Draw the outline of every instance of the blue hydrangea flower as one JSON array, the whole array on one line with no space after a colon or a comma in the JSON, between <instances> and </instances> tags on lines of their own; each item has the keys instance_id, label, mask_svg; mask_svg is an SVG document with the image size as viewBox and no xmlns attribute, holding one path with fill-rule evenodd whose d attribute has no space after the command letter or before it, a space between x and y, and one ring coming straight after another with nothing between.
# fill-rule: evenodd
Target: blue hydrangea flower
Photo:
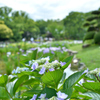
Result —
<instances>
[{"instance_id":1,"label":"blue hydrangea flower","mask_svg":"<svg viewBox=\"0 0 100 100\"><path fill-rule=\"evenodd\" d=\"M44 66L43 66L39 72L39 74L44 74L44 73L46 69Z\"/></svg>"},{"instance_id":2,"label":"blue hydrangea flower","mask_svg":"<svg viewBox=\"0 0 100 100\"><path fill-rule=\"evenodd\" d=\"M33 63L32 67L33 71L32 69L33 72L38 66L38 63L36 61L35 63Z\"/></svg>"},{"instance_id":3,"label":"blue hydrangea flower","mask_svg":"<svg viewBox=\"0 0 100 100\"><path fill-rule=\"evenodd\" d=\"M64 66L66 63L67 62L60 62L61 66Z\"/></svg>"},{"instance_id":4,"label":"blue hydrangea flower","mask_svg":"<svg viewBox=\"0 0 100 100\"><path fill-rule=\"evenodd\" d=\"M29 100L36 100L37 96L35 93L32 98Z\"/></svg>"},{"instance_id":5,"label":"blue hydrangea flower","mask_svg":"<svg viewBox=\"0 0 100 100\"><path fill-rule=\"evenodd\" d=\"M40 99L44 99L46 96L46 92L45 94L41 94L39 97Z\"/></svg>"},{"instance_id":6,"label":"blue hydrangea flower","mask_svg":"<svg viewBox=\"0 0 100 100\"><path fill-rule=\"evenodd\" d=\"M54 71L54 68L50 68L49 71Z\"/></svg>"},{"instance_id":7,"label":"blue hydrangea flower","mask_svg":"<svg viewBox=\"0 0 100 100\"><path fill-rule=\"evenodd\" d=\"M47 48L43 51L44 55L45 53L49 53L49 48Z\"/></svg>"},{"instance_id":8,"label":"blue hydrangea flower","mask_svg":"<svg viewBox=\"0 0 100 100\"><path fill-rule=\"evenodd\" d=\"M60 93L62 92L60 90L57 94L57 98L58 96L57 100L63 100L67 98L69 96L64 93Z\"/></svg>"}]
</instances>

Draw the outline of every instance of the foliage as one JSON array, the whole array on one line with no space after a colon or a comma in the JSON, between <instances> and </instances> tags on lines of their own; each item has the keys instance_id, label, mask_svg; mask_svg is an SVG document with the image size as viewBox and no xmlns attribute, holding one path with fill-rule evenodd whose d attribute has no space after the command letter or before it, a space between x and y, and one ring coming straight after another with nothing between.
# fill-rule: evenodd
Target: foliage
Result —
<instances>
[{"instance_id":1,"label":"foliage","mask_svg":"<svg viewBox=\"0 0 100 100\"><path fill-rule=\"evenodd\" d=\"M58 20L46 20L48 21L41 20L33 21L35 20L31 19L27 13L23 11L13 11L12 8L8 7L0 7L0 20L3 20L8 27L12 30L14 35L13 35L12 39L15 41L19 41L23 38L26 38L26 40L29 40L29 38L34 37L35 39L39 37L40 36L45 37L43 38L47 37L51 37L57 39L55 40L64 39L82 39L86 31L85 27L84 29L82 25L83 24L86 17L87 15L88 17L89 13L71 12L70 12L68 16L62 20L56 19Z\"/></svg>"},{"instance_id":2,"label":"foliage","mask_svg":"<svg viewBox=\"0 0 100 100\"><path fill-rule=\"evenodd\" d=\"M91 16L86 19L86 21L84 25L84 27L87 27L87 34L85 35L83 40L86 41L84 40L94 39L94 43L97 44L99 44L100 42L100 9L93 11L91 11Z\"/></svg>"},{"instance_id":3,"label":"foliage","mask_svg":"<svg viewBox=\"0 0 100 100\"><path fill-rule=\"evenodd\" d=\"M14 34L12 38L13 39L16 41L20 40L24 37L25 39L25 36L27 40L29 40L31 36L32 37L36 38L40 31L38 27L37 27L35 22L33 22L35 21L29 18L27 13L23 11L13 11L12 13L12 9L8 7L2 7L0 8L1 16L0 14L0 19L4 21L7 26L11 29L12 29L13 34Z\"/></svg>"},{"instance_id":4,"label":"foliage","mask_svg":"<svg viewBox=\"0 0 100 100\"><path fill-rule=\"evenodd\" d=\"M73 57L72 55L64 60L65 61L67 65L60 66L56 65L60 62L50 62L51 66L46 66L46 64L45 64L45 68L46 68L44 72L40 74L40 71L42 71L40 66L44 65L40 62L42 61L43 63L43 59L45 60L44 61L50 60L47 58L37 59L35 60L30 60L34 62L32 62L28 65L25 66L27 67L20 67L13 71L12 75L6 76L8 75L1 75L0 78L0 90L1 88L0 95L0 99L13 99L11 100L21 99L25 100L27 99L31 100L31 98L35 100L36 99L40 99L40 100L48 98L48 100L52 98L56 98L53 100L56 100L57 98L62 99L60 98L69 99L85 99L89 100L90 99L94 99L99 100L100 94L99 89L100 85L99 81L99 69L91 71L87 71L83 72L84 71L78 72L77 72L66 78L61 82L61 80L63 76L65 67L67 68L68 66L67 62L71 62L71 61ZM80 83L81 81L79 80L83 79L88 80L87 82ZM49 71L50 68L54 68L54 70ZM53 63L55 63L56 67L52 66ZM37 60L39 65L33 65L37 63ZM89 82L90 80L91 81L93 82ZM35 59L37 57L33 58ZM24 62L25 64L27 63L25 62ZM4 95L1 94L5 93L4 94ZM34 53L36 53L35 51ZM98 74L96 74L97 72ZM59 74L59 78L58 76ZM31 67L32 66L34 67ZM38 67L35 67L36 66Z\"/></svg>"},{"instance_id":5,"label":"foliage","mask_svg":"<svg viewBox=\"0 0 100 100\"><path fill-rule=\"evenodd\" d=\"M46 28L47 34L51 34L51 36L55 38L57 40L61 39L62 38L63 39L65 35L64 28L63 24L59 22L53 22L49 23L49 24Z\"/></svg>"},{"instance_id":6,"label":"foliage","mask_svg":"<svg viewBox=\"0 0 100 100\"><path fill-rule=\"evenodd\" d=\"M85 17L88 16L88 13L84 13L74 12L70 12L68 16L65 16L67 17L63 19L64 24L65 26L65 30L66 32L65 33L67 38L70 39L82 39L82 38L84 35L86 31L83 27L83 24L85 20Z\"/></svg>"},{"instance_id":7,"label":"foliage","mask_svg":"<svg viewBox=\"0 0 100 100\"><path fill-rule=\"evenodd\" d=\"M12 37L13 35L13 34L12 30L5 25L3 21L0 21L0 39L8 39Z\"/></svg>"}]
</instances>

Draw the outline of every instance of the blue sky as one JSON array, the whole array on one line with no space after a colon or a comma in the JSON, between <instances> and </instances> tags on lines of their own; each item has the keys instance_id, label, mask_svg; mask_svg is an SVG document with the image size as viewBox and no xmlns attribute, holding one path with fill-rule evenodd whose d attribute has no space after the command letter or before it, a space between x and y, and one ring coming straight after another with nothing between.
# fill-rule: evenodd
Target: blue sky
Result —
<instances>
[{"instance_id":1,"label":"blue sky","mask_svg":"<svg viewBox=\"0 0 100 100\"><path fill-rule=\"evenodd\" d=\"M93 10L97 10L100 6L100 0L1 0L0 3L0 7L5 6L7 6L13 8L14 12L16 10L22 10L28 13L31 18L35 20L42 19L46 20L49 19L60 19L60 20L64 18L72 11L84 12L88 12Z\"/></svg>"}]
</instances>

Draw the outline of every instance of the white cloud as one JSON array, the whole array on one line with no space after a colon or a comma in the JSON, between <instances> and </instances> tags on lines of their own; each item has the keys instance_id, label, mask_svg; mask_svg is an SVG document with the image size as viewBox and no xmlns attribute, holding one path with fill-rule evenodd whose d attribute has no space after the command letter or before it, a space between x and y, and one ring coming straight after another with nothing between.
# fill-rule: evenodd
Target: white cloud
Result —
<instances>
[{"instance_id":1,"label":"white cloud","mask_svg":"<svg viewBox=\"0 0 100 100\"><path fill-rule=\"evenodd\" d=\"M43 20L50 19L62 19L67 16L69 12L74 11L84 12L88 12L92 10L97 10L100 6L100 0L8 0L10 1L6 0L2 0L1 2L0 0L0 6L7 6L13 8L15 10L22 10L28 12L31 17L32 18L36 20L37 19L45 19Z\"/></svg>"}]
</instances>

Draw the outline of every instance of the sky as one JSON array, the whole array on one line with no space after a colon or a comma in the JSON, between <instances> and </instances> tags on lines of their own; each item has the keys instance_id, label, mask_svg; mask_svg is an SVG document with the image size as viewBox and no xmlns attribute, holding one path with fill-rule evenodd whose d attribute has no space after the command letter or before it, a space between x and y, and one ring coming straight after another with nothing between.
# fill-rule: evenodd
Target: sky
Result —
<instances>
[{"instance_id":1,"label":"sky","mask_svg":"<svg viewBox=\"0 0 100 100\"><path fill-rule=\"evenodd\" d=\"M43 19L44 20L52 19L56 20L54 19L59 19L61 20L67 16L71 11L83 12L85 13L93 10L97 10L100 6L100 0L0 0L0 7L7 6L12 8L14 12L15 11L17 10L17 11L21 10L27 12L32 19L35 20Z\"/></svg>"}]
</instances>

